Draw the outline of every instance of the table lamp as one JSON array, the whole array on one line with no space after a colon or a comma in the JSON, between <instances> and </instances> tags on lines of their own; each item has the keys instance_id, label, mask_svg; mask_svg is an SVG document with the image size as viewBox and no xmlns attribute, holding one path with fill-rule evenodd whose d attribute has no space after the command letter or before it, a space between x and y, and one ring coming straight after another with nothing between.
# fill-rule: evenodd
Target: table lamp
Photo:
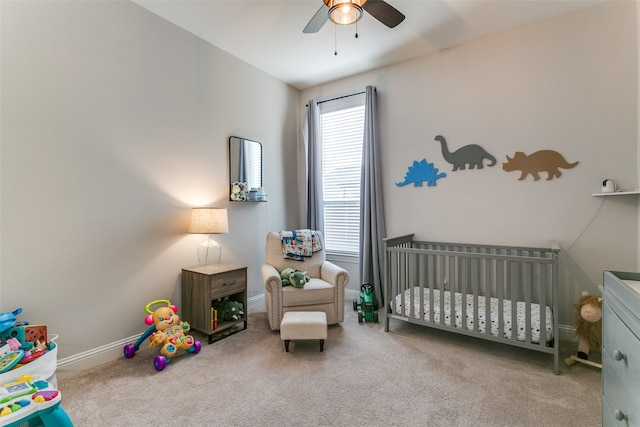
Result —
<instances>
[{"instance_id":1,"label":"table lamp","mask_svg":"<svg viewBox=\"0 0 640 427\"><path fill-rule=\"evenodd\" d=\"M222 246L212 238L212 234L217 234L228 233L228 224L227 209L221 208L200 207L198 208L192 208L191 224L189 229L189 233L198 234L209 234L208 238L199 246L197 251L198 255L198 261L200 265L209 264L213 263L215 248L219 249L218 250L217 264L221 262Z\"/></svg>"}]
</instances>

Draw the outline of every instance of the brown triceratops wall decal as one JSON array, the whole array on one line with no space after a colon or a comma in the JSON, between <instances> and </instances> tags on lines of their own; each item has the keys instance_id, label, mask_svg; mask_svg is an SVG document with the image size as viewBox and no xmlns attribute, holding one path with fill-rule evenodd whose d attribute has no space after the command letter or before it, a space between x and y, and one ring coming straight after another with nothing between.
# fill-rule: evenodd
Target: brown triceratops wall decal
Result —
<instances>
[{"instance_id":1,"label":"brown triceratops wall decal","mask_svg":"<svg viewBox=\"0 0 640 427\"><path fill-rule=\"evenodd\" d=\"M559 178L561 175L559 168L569 169L575 167L580 162L568 163L560 153L552 150L541 150L529 155L527 155L520 151L516 152L512 158L507 155L507 162L503 164L503 169L508 172L520 169L521 173L519 180L524 180L528 174L531 174L536 181L540 179L538 172L546 171L548 175L547 180L551 180L555 177Z\"/></svg>"}]
</instances>

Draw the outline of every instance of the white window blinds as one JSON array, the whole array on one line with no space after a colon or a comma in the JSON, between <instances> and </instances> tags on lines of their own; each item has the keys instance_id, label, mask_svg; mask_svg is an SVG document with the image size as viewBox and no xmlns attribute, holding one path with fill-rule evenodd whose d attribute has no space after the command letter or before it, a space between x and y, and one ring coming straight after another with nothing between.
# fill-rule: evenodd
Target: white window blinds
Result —
<instances>
[{"instance_id":1,"label":"white window blinds","mask_svg":"<svg viewBox=\"0 0 640 427\"><path fill-rule=\"evenodd\" d=\"M360 203L360 189L364 124L364 95L357 95L320 104L320 117L322 156L323 204L326 249L329 253L349 255L357 255L359 251Z\"/></svg>"}]
</instances>

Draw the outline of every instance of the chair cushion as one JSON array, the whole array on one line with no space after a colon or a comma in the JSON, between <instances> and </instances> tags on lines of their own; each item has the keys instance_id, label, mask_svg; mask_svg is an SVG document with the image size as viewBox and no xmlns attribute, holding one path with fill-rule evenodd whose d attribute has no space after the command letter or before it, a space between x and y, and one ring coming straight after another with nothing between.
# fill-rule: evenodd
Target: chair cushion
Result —
<instances>
[{"instance_id":1,"label":"chair cushion","mask_svg":"<svg viewBox=\"0 0 640 427\"><path fill-rule=\"evenodd\" d=\"M291 286L283 287L282 290L282 306L285 307L311 305L336 302L335 289L336 288L323 280L316 278L311 278L309 282L305 284L303 288L296 288Z\"/></svg>"}]
</instances>

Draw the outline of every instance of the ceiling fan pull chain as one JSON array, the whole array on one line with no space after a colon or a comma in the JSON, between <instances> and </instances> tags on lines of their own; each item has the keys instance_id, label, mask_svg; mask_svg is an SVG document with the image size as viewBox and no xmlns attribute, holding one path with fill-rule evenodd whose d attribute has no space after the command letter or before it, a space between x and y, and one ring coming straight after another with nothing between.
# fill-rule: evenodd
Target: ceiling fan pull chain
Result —
<instances>
[{"instance_id":1,"label":"ceiling fan pull chain","mask_svg":"<svg viewBox=\"0 0 640 427\"><path fill-rule=\"evenodd\" d=\"M358 21L356 21L355 26L356 30L355 35L356 40L358 37Z\"/></svg>"},{"instance_id":2,"label":"ceiling fan pull chain","mask_svg":"<svg viewBox=\"0 0 640 427\"><path fill-rule=\"evenodd\" d=\"M337 56L337 24L334 24L334 56Z\"/></svg>"}]
</instances>

